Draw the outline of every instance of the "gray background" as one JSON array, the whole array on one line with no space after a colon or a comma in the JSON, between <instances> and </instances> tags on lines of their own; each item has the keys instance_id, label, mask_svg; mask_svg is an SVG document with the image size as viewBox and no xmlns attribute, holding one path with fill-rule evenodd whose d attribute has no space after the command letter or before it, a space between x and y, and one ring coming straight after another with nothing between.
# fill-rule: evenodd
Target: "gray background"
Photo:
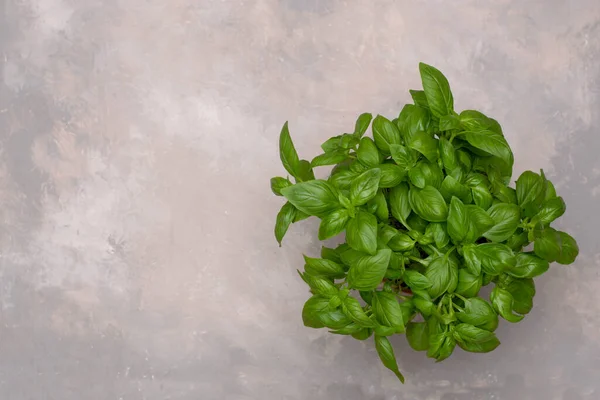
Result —
<instances>
[{"instance_id":1,"label":"gray background","mask_svg":"<svg viewBox=\"0 0 600 400\"><path fill-rule=\"evenodd\" d=\"M597 0L549 1L498 0L410 1L274 0L236 1L194 0L0 0L0 399L219 399L474 400L478 399L571 400L600 398L599 196L600 192L600 4ZM367 111L393 117L409 99L408 89L419 87L418 61L435 65L449 77L458 109L477 108L500 120L516 157L515 171L544 168L569 206L558 226L577 237L582 251L575 266L555 266L539 280L534 310L520 325L501 324L498 333L503 345L489 355L458 352L440 365L409 349L403 336L392 341L408 384L402 386L381 366L372 345L302 327L299 311L309 294L295 271L302 266L301 254L317 255L316 221L308 220L293 226L280 250L271 231L282 200L270 194L268 178L285 173L278 159L277 136L286 119L302 158L318 155L318 145L328 137L352 129L357 114Z\"/></svg>"}]
</instances>

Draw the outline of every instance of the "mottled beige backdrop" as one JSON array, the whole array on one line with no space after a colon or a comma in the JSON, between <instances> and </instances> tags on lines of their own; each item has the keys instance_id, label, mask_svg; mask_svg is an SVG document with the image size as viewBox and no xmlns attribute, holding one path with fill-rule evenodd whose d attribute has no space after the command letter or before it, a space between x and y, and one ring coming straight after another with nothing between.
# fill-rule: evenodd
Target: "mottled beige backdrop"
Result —
<instances>
[{"instance_id":1,"label":"mottled beige backdrop","mask_svg":"<svg viewBox=\"0 0 600 400\"><path fill-rule=\"evenodd\" d=\"M197 400L579 400L600 399L600 35L600 2L596 0L439 0L417 1L267 0L0 0L0 399L5 400ZM575 266L555 266L539 280L534 311L519 325L501 324L498 333L503 345L485 356L458 351L440 365L411 350L402 336L392 341L408 384L402 386L380 363L372 345L302 327L300 312L308 293L295 270L302 266L302 253L317 255L316 221L308 220L293 226L280 249L272 234L275 216L283 201L269 191L269 177L285 174L278 158L277 137L286 119L302 158L318 155L318 145L328 137L352 129L357 114L368 111L394 117L419 83L418 61L435 65L449 77L458 109L477 108L499 120L516 156L515 172L544 168L569 206L559 225L578 239L582 251Z\"/></svg>"}]
</instances>

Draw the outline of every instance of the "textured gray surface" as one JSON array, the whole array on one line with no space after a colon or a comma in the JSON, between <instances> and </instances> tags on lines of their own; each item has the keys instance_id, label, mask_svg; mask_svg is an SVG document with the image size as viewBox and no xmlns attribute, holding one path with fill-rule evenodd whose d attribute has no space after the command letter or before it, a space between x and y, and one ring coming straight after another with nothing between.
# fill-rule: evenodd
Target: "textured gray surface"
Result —
<instances>
[{"instance_id":1,"label":"textured gray surface","mask_svg":"<svg viewBox=\"0 0 600 400\"><path fill-rule=\"evenodd\" d=\"M600 398L600 279L599 275L600 115L600 3L596 0L392 1L290 0L222 1L194 0L0 0L0 399L16 399L215 399L476 400L480 399L571 400ZM299 313L308 293L296 273L302 253L317 254L316 222L309 220L293 226L280 250L272 235L274 217L282 202L269 193L268 178L282 173L276 146L280 126L287 119L301 156L312 158L325 138L352 128L355 116L366 111L393 116L409 98L407 89L419 86L417 62L436 64L450 79L458 109L477 108L500 120L516 155L516 175L524 169L545 168L569 206L559 225L580 240L581 256L571 267L554 266L539 282L534 311L519 325L502 324L498 331L503 345L487 356L459 352L439 365L411 351L401 336L393 342L408 384L401 386L380 364L372 345L303 328Z\"/></svg>"}]
</instances>

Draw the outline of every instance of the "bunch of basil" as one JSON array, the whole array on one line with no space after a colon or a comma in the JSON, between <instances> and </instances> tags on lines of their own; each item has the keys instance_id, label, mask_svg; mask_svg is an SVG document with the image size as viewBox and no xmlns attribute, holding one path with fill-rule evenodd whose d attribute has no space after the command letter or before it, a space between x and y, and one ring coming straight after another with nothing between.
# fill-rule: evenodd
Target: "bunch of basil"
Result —
<instances>
[{"instance_id":1,"label":"bunch of basil","mask_svg":"<svg viewBox=\"0 0 600 400\"><path fill-rule=\"evenodd\" d=\"M565 212L565 204L543 172L526 171L518 178L514 189L508 186L512 174L513 154L497 121L473 109L456 114L448 81L440 71L422 62L419 66L424 91L410 90L414 104L405 105L398 117L392 120L366 113L358 117L354 131L331 138L321 145L323 153L310 162L300 159L293 145L286 122L280 134L280 161L296 183L278 176L271 180L272 192L287 199L276 218L275 237L280 244L290 224L314 216L320 218L318 238L324 241L345 231L346 242L335 248L322 247L321 258L305 257L304 273L299 273L312 292L302 311L303 325L314 328L328 328L331 332L364 340L373 335L377 351L383 363L403 381L388 336L404 332L411 347L439 361L449 357L456 346L471 352L489 352L501 344L494 332L498 324L498 315L510 322L518 322L531 310L535 289L533 278L547 271L550 263L572 264L579 252L576 242L569 234L552 229L549 224ZM313 167L334 165L328 180L315 179ZM481 287L491 283L495 284L488 301L478 296ZM371 124L373 139L364 135Z\"/></svg>"}]
</instances>

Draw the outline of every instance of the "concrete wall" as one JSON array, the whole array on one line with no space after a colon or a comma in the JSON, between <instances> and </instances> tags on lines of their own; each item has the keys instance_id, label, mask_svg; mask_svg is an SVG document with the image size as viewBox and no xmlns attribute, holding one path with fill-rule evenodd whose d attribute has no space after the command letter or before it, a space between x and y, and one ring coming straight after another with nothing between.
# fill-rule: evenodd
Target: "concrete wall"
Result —
<instances>
[{"instance_id":1,"label":"concrete wall","mask_svg":"<svg viewBox=\"0 0 600 400\"><path fill-rule=\"evenodd\" d=\"M420 400L571 400L600 398L600 252L600 132L600 3L596 0L388 1L294 0L0 0L0 399L54 399L172 399L227 400L271 399ZM365 110L393 117L410 98L407 89L419 86L418 61L437 65L450 79L458 109L477 108L500 120L516 157L515 171L544 168L569 206L558 226L576 236L582 249L577 264L567 267L556 265L539 280L534 311L519 325L502 324L498 331L503 346L486 356L459 352L439 365L412 351L401 336L393 341L407 384L402 387L380 363L372 345L302 327L300 310L309 293L295 272L302 265L301 254L317 255L316 220L294 225L280 250L271 231L282 200L270 194L268 178L285 173L278 160L277 139L281 125L287 120L301 156L312 159L324 139L352 128L355 117Z\"/></svg>"}]
</instances>

